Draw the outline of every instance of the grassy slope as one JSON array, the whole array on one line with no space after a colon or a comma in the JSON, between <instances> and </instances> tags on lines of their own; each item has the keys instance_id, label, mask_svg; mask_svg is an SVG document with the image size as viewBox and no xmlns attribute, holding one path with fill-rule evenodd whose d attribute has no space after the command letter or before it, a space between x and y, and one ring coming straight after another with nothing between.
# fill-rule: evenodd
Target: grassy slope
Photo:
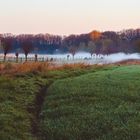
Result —
<instances>
[{"instance_id":1,"label":"grassy slope","mask_svg":"<svg viewBox=\"0 0 140 140\"><path fill-rule=\"evenodd\" d=\"M37 120L39 115L38 109L41 109L41 105L39 108L37 103L40 101L36 101L36 98L43 98L40 96L44 96L41 89L42 88L46 87L54 81L58 79L62 79L68 77L74 77L74 76L83 74L93 70L87 69L83 69L75 68L77 69L72 69L56 70L50 71L43 73L44 72L39 73L33 72L34 73L21 74L6 76L0 76L0 140L33 140L40 139L42 138L38 137L38 133L40 132L40 128L35 128L40 126L39 125L39 120ZM41 102L40 105L42 104Z\"/></svg>"},{"instance_id":2,"label":"grassy slope","mask_svg":"<svg viewBox=\"0 0 140 140\"><path fill-rule=\"evenodd\" d=\"M42 122L41 120L42 135L49 140L105 140L136 140L140 139L140 76L140 66L122 66L120 67L114 67L102 70L94 73L94 72L81 76L62 80L58 80L51 85L48 91L47 95L42 112Z\"/></svg>"},{"instance_id":3,"label":"grassy slope","mask_svg":"<svg viewBox=\"0 0 140 140\"><path fill-rule=\"evenodd\" d=\"M140 135L139 131L140 127L140 106L139 102L140 98L139 90L140 80L140 66L115 67L99 68L88 68L84 69L78 68L69 68L50 71L43 73L34 73L12 76L0 76L0 140L16 140L23 139L27 140L44 139L48 138L50 140L79 140L102 139L100 140L121 139L125 140L140 139ZM41 116L38 113L38 106L36 100L42 96L40 89L48 86L54 82L54 84L48 90L44 105L42 109ZM38 137L38 132L42 131L42 137ZM37 120L38 115L41 120ZM39 109L41 109L40 105Z\"/></svg>"}]
</instances>

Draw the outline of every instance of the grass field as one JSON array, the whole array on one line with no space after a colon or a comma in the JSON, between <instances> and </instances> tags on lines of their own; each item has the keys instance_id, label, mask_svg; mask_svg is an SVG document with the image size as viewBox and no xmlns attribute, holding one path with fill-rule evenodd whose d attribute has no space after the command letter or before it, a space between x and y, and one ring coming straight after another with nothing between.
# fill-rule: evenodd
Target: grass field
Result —
<instances>
[{"instance_id":1,"label":"grass field","mask_svg":"<svg viewBox=\"0 0 140 140\"><path fill-rule=\"evenodd\" d=\"M8 64L7 66L1 68L0 85L0 140L73 140L140 140L140 89L140 65L120 66L115 65L111 66L99 66L101 67L93 66L73 65L69 66L67 65L57 68L48 68L48 65L36 64L38 65L30 68L28 63L21 66L12 66ZM9 72L9 66L11 70Z\"/></svg>"},{"instance_id":2,"label":"grass field","mask_svg":"<svg viewBox=\"0 0 140 140\"><path fill-rule=\"evenodd\" d=\"M42 112L43 118L41 122L43 135L45 135L47 139L52 140L115 140L136 140L140 139L140 85L140 66L123 66L121 67L114 67L100 71L94 72L73 78L70 78L62 80L58 80L52 84L48 90L48 94L45 100L44 106Z\"/></svg>"}]
</instances>

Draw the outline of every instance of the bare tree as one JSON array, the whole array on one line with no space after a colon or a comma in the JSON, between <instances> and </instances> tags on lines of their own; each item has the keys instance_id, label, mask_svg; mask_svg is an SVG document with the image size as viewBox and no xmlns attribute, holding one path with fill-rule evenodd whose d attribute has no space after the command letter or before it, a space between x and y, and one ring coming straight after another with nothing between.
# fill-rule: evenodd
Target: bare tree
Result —
<instances>
[{"instance_id":1,"label":"bare tree","mask_svg":"<svg viewBox=\"0 0 140 140\"><path fill-rule=\"evenodd\" d=\"M21 41L21 46L25 55L25 61L27 61L28 54L33 50L33 46L31 41L27 39Z\"/></svg>"},{"instance_id":2,"label":"bare tree","mask_svg":"<svg viewBox=\"0 0 140 140\"><path fill-rule=\"evenodd\" d=\"M74 57L77 51L77 48L74 46L70 46L69 48L69 52L72 54L73 58L74 61Z\"/></svg>"},{"instance_id":3,"label":"bare tree","mask_svg":"<svg viewBox=\"0 0 140 140\"><path fill-rule=\"evenodd\" d=\"M4 63L6 60L6 56L12 48L12 46L13 38L11 37L5 37L7 38L2 38L1 40L1 44L0 42L1 46L0 44L2 50L4 54Z\"/></svg>"},{"instance_id":4,"label":"bare tree","mask_svg":"<svg viewBox=\"0 0 140 140\"><path fill-rule=\"evenodd\" d=\"M89 53L90 53L92 59L93 54L96 53L96 46L94 42L92 41L91 40L88 44L87 48Z\"/></svg>"},{"instance_id":5,"label":"bare tree","mask_svg":"<svg viewBox=\"0 0 140 140\"><path fill-rule=\"evenodd\" d=\"M102 41L102 46L101 53L105 55L108 55L112 53L113 51L112 52L113 41L110 39L105 39L103 40Z\"/></svg>"}]
</instances>

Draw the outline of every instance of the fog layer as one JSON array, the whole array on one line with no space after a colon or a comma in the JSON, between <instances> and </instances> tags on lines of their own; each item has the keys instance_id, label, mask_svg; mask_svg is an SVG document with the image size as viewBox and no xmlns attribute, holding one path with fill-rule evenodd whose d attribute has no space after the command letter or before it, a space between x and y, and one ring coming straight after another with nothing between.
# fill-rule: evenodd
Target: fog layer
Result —
<instances>
[{"instance_id":1,"label":"fog layer","mask_svg":"<svg viewBox=\"0 0 140 140\"><path fill-rule=\"evenodd\" d=\"M113 63L125 60L132 59L140 59L140 55L139 53L129 54L119 53L108 55L95 55L95 54L91 57L92 56L88 53L84 52L80 52L78 53L74 56L74 60L73 57L71 54L63 54L45 55L38 54L38 58L44 58L44 60L51 59L52 57L54 61L60 63L81 63L79 62L83 63L96 64L100 63L104 64ZM9 54L8 53L7 58L14 57L16 56L13 54ZM29 59L31 57L34 57L34 54L32 54L28 55ZM19 57L25 57L25 55L24 54L20 54ZM1 54L0 56L2 59L3 55L3 54Z\"/></svg>"}]
</instances>

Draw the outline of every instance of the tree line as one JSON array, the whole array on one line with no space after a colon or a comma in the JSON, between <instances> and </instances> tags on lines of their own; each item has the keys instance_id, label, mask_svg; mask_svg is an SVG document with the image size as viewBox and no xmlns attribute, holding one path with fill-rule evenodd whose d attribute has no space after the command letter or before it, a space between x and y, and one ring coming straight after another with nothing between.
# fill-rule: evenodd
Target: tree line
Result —
<instances>
[{"instance_id":1,"label":"tree line","mask_svg":"<svg viewBox=\"0 0 140 140\"><path fill-rule=\"evenodd\" d=\"M95 53L96 55L100 54L107 55L120 52L129 53L131 53L140 52L140 29L128 29L130 30L125 30L118 32L110 31L100 32L95 30L91 32L86 34L76 35L63 36L46 34L39 34L35 35L31 34L23 34L19 35L7 34L0 34L0 45L1 51L4 55L4 60L6 59L6 55L9 53L15 53L15 55L18 61L19 52L20 53L24 53L25 55L26 60L27 62L27 57L29 53L34 53L35 55L35 59L37 62L37 57L38 53L48 54L63 53L71 53L74 59L74 57L77 52L87 52L91 54L91 58Z\"/></svg>"}]
</instances>

